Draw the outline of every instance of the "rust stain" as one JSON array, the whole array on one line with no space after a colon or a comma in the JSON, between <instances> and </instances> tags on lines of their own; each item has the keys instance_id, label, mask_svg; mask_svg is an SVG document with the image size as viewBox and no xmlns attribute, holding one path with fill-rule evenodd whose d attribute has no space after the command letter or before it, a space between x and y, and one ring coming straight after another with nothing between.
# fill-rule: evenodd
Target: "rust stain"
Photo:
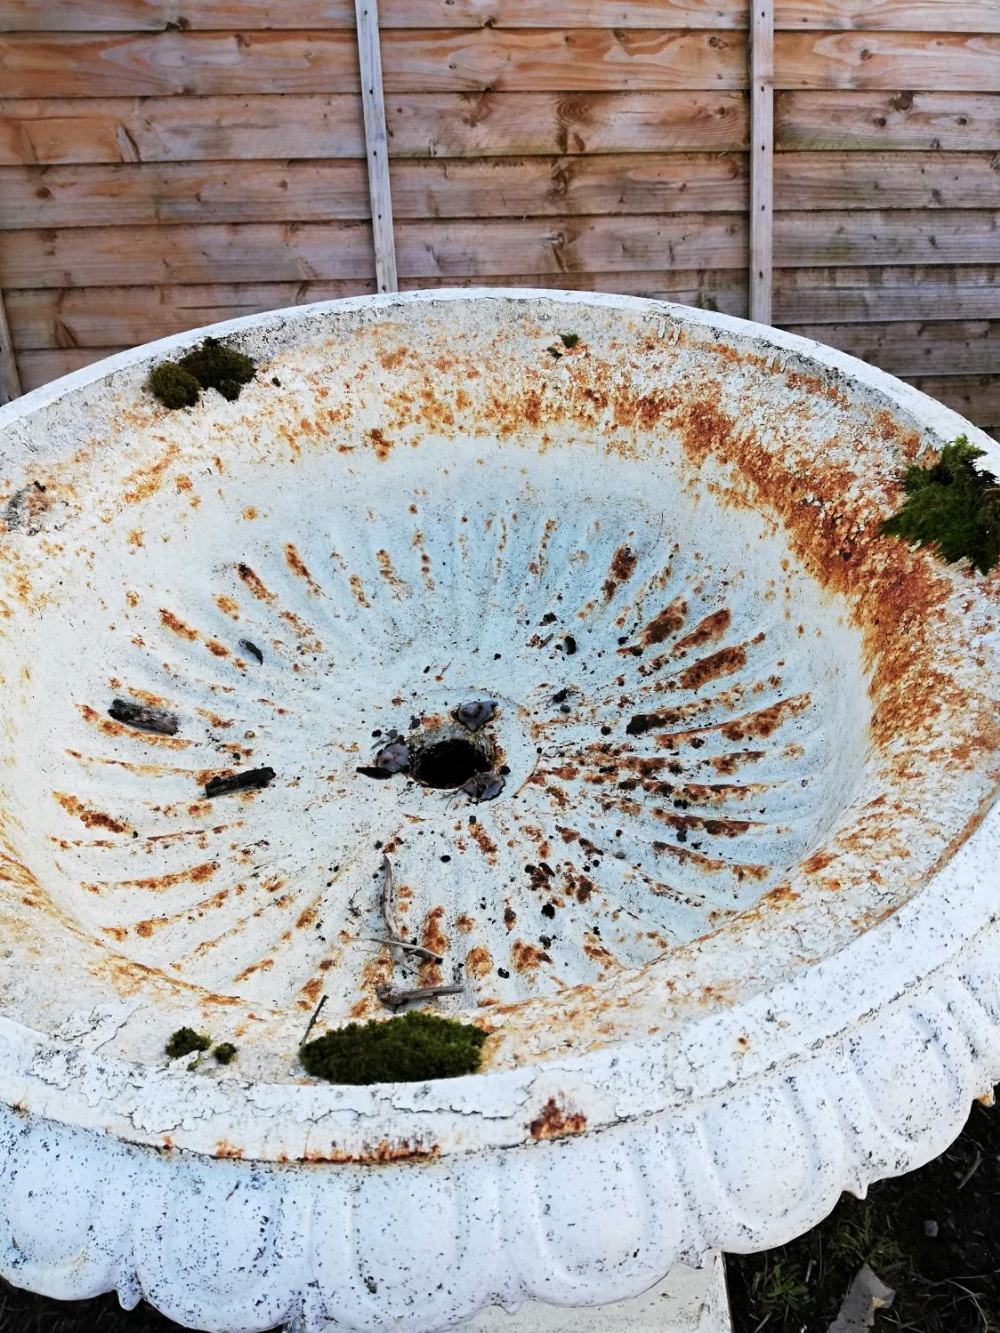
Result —
<instances>
[{"instance_id":1,"label":"rust stain","mask_svg":"<svg viewBox=\"0 0 1000 1333\"><path fill-rule=\"evenodd\" d=\"M551 1139L585 1132L587 1125L586 1117L581 1113L568 1111L558 1105L554 1097L549 1097L538 1116L525 1126L534 1140Z\"/></svg>"},{"instance_id":2,"label":"rust stain","mask_svg":"<svg viewBox=\"0 0 1000 1333\"><path fill-rule=\"evenodd\" d=\"M111 816L87 806L74 795L54 791L53 796L66 812L76 817L88 828L103 828L115 833L124 833L128 831L125 824Z\"/></svg>"},{"instance_id":3,"label":"rust stain","mask_svg":"<svg viewBox=\"0 0 1000 1333\"><path fill-rule=\"evenodd\" d=\"M637 565L638 555L631 547L624 545L616 550L612 558L608 574L602 586L605 601L610 601L620 586L631 578Z\"/></svg>"},{"instance_id":4,"label":"rust stain","mask_svg":"<svg viewBox=\"0 0 1000 1333\"><path fill-rule=\"evenodd\" d=\"M286 562L293 573L303 580L314 595L322 595L322 589L310 572L294 544L289 542L284 545L284 551Z\"/></svg>"},{"instance_id":5,"label":"rust stain","mask_svg":"<svg viewBox=\"0 0 1000 1333\"><path fill-rule=\"evenodd\" d=\"M486 945L478 945L467 952L465 963L465 970L467 975L477 978L481 978L492 972L494 966L492 957Z\"/></svg>"},{"instance_id":6,"label":"rust stain","mask_svg":"<svg viewBox=\"0 0 1000 1333\"><path fill-rule=\"evenodd\" d=\"M240 562L236 567L238 575L256 599L272 605L276 600L275 594L270 591L251 567L244 562Z\"/></svg>"}]
</instances>

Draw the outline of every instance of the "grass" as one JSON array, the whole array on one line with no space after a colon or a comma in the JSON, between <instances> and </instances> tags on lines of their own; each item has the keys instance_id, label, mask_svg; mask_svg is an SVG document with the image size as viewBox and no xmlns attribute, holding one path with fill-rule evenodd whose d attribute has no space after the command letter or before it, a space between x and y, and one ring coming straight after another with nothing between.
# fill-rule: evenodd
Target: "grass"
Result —
<instances>
[{"instance_id":1,"label":"grass","mask_svg":"<svg viewBox=\"0 0 1000 1333\"><path fill-rule=\"evenodd\" d=\"M735 1333L826 1333L857 1270L865 1263L897 1293L892 1307L875 1316L875 1333L1000 1333L1000 1112L976 1105L961 1136L941 1157L918 1172L874 1185L865 1201L844 1195L834 1213L812 1232L779 1249L753 1256L726 1256ZM176 1333L177 1326L144 1304L131 1313L122 1310L113 1294L82 1302L54 1302L0 1283L0 1333Z\"/></svg>"},{"instance_id":2,"label":"grass","mask_svg":"<svg viewBox=\"0 0 1000 1333\"><path fill-rule=\"evenodd\" d=\"M845 1194L830 1217L806 1235L779 1249L752 1256L726 1256L735 1333L826 1333L857 1271L866 1263L883 1282L897 1291L892 1307L875 1314L875 1333L1000 1333L1000 1112L976 1105L960 1138L940 1157L919 1171L874 1185L864 1201Z\"/></svg>"}]
</instances>

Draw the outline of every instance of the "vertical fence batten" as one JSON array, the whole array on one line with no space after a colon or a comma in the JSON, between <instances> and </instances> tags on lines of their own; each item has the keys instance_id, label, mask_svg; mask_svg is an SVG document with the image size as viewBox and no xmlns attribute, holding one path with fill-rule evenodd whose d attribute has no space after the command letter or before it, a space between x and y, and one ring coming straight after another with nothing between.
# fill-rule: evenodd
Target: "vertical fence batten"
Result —
<instances>
[{"instance_id":1,"label":"vertical fence batten","mask_svg":"<svg viewBox=\"0 0 1000 1333\"><path fill-rule=\"evenodd\" d=\"M19 397L21 393L20 382L2 290L0 290L0 405Z\"/></svg>"},{"instance_id":2,"label":"vertical fence batten","mask_svg":"<svg viewBox=\"0 0 1000 1333\"><path fill-rule=\"evenodd\" d=\"M753 0L751 11L750 47L750 79L751 95L750 116L751 146L749 170L750 190L749 234L749 313L752 320L768 325L772 323L774 175L773 170L774 135L774 0Z\"/></svg>"},{"instance_id":3,"label":"vertical fence batten","mask_svg":"<svg viewBox=\"0 0 1000 1333\"><path fill-rule=\"evenodd\" d=\"M365 140L368 169L370 202L377 289L381 292L398 291L389 173L387 136L381 65L377 0L355 0L358 51L359 57Z\"/></svg>"}]
</instances>

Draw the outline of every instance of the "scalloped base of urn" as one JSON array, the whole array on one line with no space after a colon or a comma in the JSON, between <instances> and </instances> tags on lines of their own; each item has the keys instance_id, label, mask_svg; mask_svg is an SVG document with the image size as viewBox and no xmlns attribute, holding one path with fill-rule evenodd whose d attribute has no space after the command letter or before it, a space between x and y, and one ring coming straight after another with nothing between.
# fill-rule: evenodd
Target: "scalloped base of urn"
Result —
<instances>
[{"instance_id":1,"label":"scalloped base of urn","mask_svg":"<svg viewBox=\"0 0 1000 1333\"><path fill-rule=\"evenodd\" d=\"M722 1254L715 1254L699 1269L676 1266L662 1282L631 1300L599 1307L560 1307L527 1302L513 1315L495 1307L483 1313L474 1320L458 1327L471 1333L733 1333Z\"/></svg>"}]
</instances>

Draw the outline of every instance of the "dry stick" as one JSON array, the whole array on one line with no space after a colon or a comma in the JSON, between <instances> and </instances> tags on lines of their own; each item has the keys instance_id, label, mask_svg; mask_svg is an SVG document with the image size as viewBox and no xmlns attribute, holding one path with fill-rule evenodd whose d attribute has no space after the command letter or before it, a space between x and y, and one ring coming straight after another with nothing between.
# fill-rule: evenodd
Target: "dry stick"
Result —
<instances>
[{"instance_id":1,"label":"dry stick","mask_svg":"<svg viewBox=\"0 0 1000 1333\"><path fill-rule=\"evenodd\" d=\"M387 985L381 986L376 991L377 997L383 1005L394 1010L410 1003L441 996L460 994L464 993L464 985L461 981L453 983L408 989L397 989Z\"/></svg>"},{"instance_id":2,"label":"dry stick","mask_svg":"<svg viewBox=\"0 0 1000 1333\"><path fill-rule=\"evenodd\" d=\"M313 1013L306 1030L300 1042L300 1048L304 1046L313 1028L326 1001L327 997L324 992L321 998Z\"/></svg>"},{"instance_id":3,"label":"dry stick","mask_svg":"<svg viewBox=\"0 0 1000 1333\"><path fill-rule=\"evenodd\" d=\"M443 963L443 956L421 945L412 943L399 936L394 924L393 915L393 881L391 865L387 855L383 854L383 865L384 879L379 902L380 912L389 939L373 939L372 942L390 946L416 955L428 962Z\"/></svg>"}]
</instances>

